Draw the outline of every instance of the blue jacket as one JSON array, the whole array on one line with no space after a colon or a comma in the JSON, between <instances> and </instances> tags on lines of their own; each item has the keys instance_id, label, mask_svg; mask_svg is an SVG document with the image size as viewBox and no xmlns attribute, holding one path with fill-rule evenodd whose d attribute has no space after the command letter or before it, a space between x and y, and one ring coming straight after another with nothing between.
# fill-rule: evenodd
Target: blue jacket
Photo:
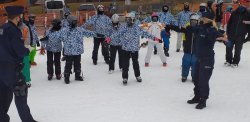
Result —
<instances>
[{"instance_id":1,"label":"blue jacket","mask_svg":"<svg viewBox=\"0 0 250 122\"><path fill-rule=\"evenodd\" d=\"M174 25L178 25L178 23L175 19L173 15L169 12L165 13L166 12L161 12L157 13L157 14L159 18L159 22L162 23L166 24L167 25L171 25L169 24ZM147 23L152 22L152 20L151 16L147 17L142 21Z\"/></svg>"},{"instance_id":2,"label":"blue jacket","mask_svg":"<svg viewBox=\"0 0 250 122\"><path fill-rule=\"evenodd\" d=\"M95 36L97 35L95 33L84 29L80 27L77 27L73 29L65 28L64 28L57 32L58 33L59 33L60 38L63 42L64 47L64 54L68 56L76 55L80 55L84 53L84 47L83 43L84 39L82 38L86 37L90 37Z\"/></svg>"},{"instance_id":3,"label":"blue jacket","mask_svg":"<svg viewBox=\"0 0 250 122\"><path fill-rule=\"evenodd\" d=\"M122 40L121 42L122 46L122 50L136 52L134 51L139 51L140 47L139 48L140 44L140 37L142 36L146 38L154 39L154 36L153 36L146 31L142 30L139 26L135 24L131 27L129 27L125 24L122 29L119 33L118 35Z\"/></svg>"},{"instance_id":4,"label":"blue jacket","mask_svg":"<svg viewBox=\"0 0 250 122\"><path fill-rule=\"evenodd\" d=\"M36 46L37 42L39 42L39 39L37 29L34 25L29 25L32 33L32 45L30 46Z\"/></svg>"},{"instance_id":5,"label":"blue jacket","mask_svg":"<svg viewBox=\"0 0 250 122\"><path fill-rule=\"evenodd\" d=\"M62 40L60 38L60 34L59 34L54 31L54 32L50 29L46 31L46 35L44 36L48 37L48 40L43 41L41 45L41 47L47 50L47 51L54 52L61 52L62 50Z\"/></svg>"},{"instance_id":6,"label":"blue jacket","mask_svg":"<svg viewBox=\"0 0 250 122\"><path fill-rule=\"evenodd\" d=\"M88 26L93 26L94 31L93 29L93 31L98 34L101 34L107 36L109 34L107 30L112 25L112 21L111 20L108 16L104 15L95 15L93 16L88 20L86 22L83 26L85 29Z\"/></svg>"},{"instance_id":7,"label":"blue jacket","mask_svg":"<svg viewBox=\"0 0 250 122\"><path fill-rule=\"evenodd\" d=\"M123 27L121 27L125 25L123 24L124 25L120 24L119 23L118 28L116 28L112 26L110 30L109 28L109 35L108 35L111 39L110 45L117 46L121 46L122 37L121 39L119 36L119 34Z\"/></svg>"},{"instance_id":8,"label":"blue jacket","mask_svg":"<svg viewBox=\"0 0 250 122\"><path fill-rule=\"evenodd\" d=\"M193 13L189 11L180 11L182 12L178 13L177 17L178 25L182 27L185 27L186 23L188 23L190 20L190 15Z\"/></svg>"}]
</instances>

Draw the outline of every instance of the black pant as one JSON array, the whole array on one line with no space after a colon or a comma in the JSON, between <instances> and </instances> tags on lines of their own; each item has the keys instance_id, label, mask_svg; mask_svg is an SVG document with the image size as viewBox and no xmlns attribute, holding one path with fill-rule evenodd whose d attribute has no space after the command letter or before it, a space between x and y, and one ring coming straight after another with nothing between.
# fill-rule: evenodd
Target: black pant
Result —
<instances>
[{"instance_id":1,"label":"black pant","mask_svg":"<svg viewBox=\"0 0 250 122\"><path fill-rule=\"evenodd\" d=\"M2 81L0 81L0 122L9 122L10 117L9 117L7 113L8 113L9 108L13 98L13 86L8 86L10 85L6 84ZM30 112L29 105L28 107L27 100L27 96L15 96L15 101L16 107L18 111L20 117L22 121L23 122L33 122L34 120Z\"/></svg>"},{"instance_id":2,"label":"black pant","mask_svg":"<svg viewBox=\"0 0 250 122\"><path fill-rule=\"evenodd\" d=\"M100 43L102 46L102 55L104 56L104 60L108 62L109 60L109 48L106 46L105 46L104 42L105 44L104 40L105 42L105 38L95 38L94 36L94 46L92 54L92 59L95 61L99 60L98 59L98 53Z\"/></svg>"},{"instance_id":3,"label":"black pant","mask_svg":"<svg viewBox=\"0 0 250 122\"><path fill-rule=\"evenodd\" d=\"M68 76L71 74L72 64L74 64L74 69L75 75L80 75L81 71L81 55L67 56L66 54L66 58L65 71L64 70L65 75L69 75Z\"/></svg>"},{"instance_id":4,"label":"black pant","mask_svg":"<svg viewBox=\"0 0 250 122\"><path fill-rule=\"evenodd\" d=\"M195 85L194 90L195 97L198 98L208 99L209 95L209 89L210 91L209 85L209 81L213 71L214 67L214 57L212 57L208 58L198 59L196 66L195 72L194 85Z\"/></svg>"},{"instance_id":5,"label":"black pant","mask_svg":"<svg viewBox=\"0 0 250 122\"><path fill-rule=\"evenodd\" d=\"M53 52L47 51L47 72L49 75L53 75L54 73L53 63L55 66L55 75L60 75L61 73L61 64L60 60L61 56L61 52Z\"/></svg>"},{"instance_id":6,"label":"black pant","mask_svg":"<svg viewBox=\"0 0 250 122\"><path fill-rule=\"evenodd\" d=\"M242 47L243 49L244 38L239 38L236 40L231 40L233 44L232 45L231 47L226 47L226 62L230 63L231 64L239 64L240 60L241 53ZM234 57L232 52L232 50L233 52L233 48L235 48L234 53Z\"/></svg>"},{"instance_id":7,"label":"black pant","mask_svg":"<svg viewBox=\"0 0 250 122\"><path fill-rule=\"evenodd\" d=\"M138 59L138 55L139 57L138 51L135 52L127 51L122 50L123 61L122 65L123 63L122 69L123 67L122 78L124 79L128 79L128 74L130 62L130 58L132 58L134 73L135 77L141 76L140 75L140 69Z\"/></svg>"},{"instance_id":8,"label":"black pant","mask_svg":"<svg viewBox=\"0 0 250 122\"><path fill-rule=\"evenodd\" d=\"M110 53L111 55L109 65L109 70L114 70L115 64L116 54L118 51L119 61L119 67L121 70L122 66L122 59L121 46L114 46L110 45Z\"/></svg>"}]
</instances>

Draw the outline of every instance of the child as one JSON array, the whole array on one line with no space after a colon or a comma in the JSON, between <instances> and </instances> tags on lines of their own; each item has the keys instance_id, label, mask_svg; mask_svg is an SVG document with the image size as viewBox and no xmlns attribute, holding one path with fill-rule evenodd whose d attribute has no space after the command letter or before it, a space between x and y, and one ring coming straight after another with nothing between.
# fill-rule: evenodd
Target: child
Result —
<instances>
[{"instance_id":1,"label":"child","mask_svg":"<svg viewBox=\"0 0 250 122\"><path fill-rule=\"evenodd\" d=\"M169 49L170 41L170 37L171 33L170 35L170 29L165 27L166 28L162 30L161 33L161 39L163 40L164 44L163 48L164 50L165 56L169 57Z\"/></svg>"},{"instance_id":2,"label":"child","mask_svg":"<svg viewBox=\"0 0 250 122\"><path fill-rule=\"evenodd\" d=\"M161 60L164 67L168 66L167 65L166 60L167 60L162 49L162 43L156 42L153 40L148 40L148 48L147 53L145 59L145 67L148 67L150 62L152 51L153 53L154 47L156 47ZM154 36L158 38L161 38L161 32L163 27L161 23L158 22L159 18L157 14L155 13L153 13L151 17L152 17L152 22L148 23L148 32Z\"/></svg>"},{"instance_id":3,"label":"child","mask_svg":"<svg viewBox=\"0 0 250 122\"><path fill-rule=\"evenodd\" d=\"M121 40L122 42L121 38L120 38L116 35L119 34L120 29L121 31L122 26L119 22L119 15L115 14L112 17L112 26L109 33L109 37L111 37L106 39L106 41L109 41L110 38L110 51L111 56L110 54L109 70L109 74L111 74L114 72L115 64L116 54L118 51L119 61L119 67L121 71L122 67L122 62L121 45Z\"/></svg>"},{"instance_id":4,"label":"child","mask_svg":"<svg viewBox=\"0 0 250 122\"><path fill-rule=\"evenodd\" d=\"M118 36L123 40L122 43L122 51L123 61L122 72L123 84L126 85L128 80L128 75L130 60L131 57L132 59L134 72L137 82L142 82L142 78L140 76L140 69L138 59L139 55L138 50L139 52L140 35L141 37L142 35L146 38L148 38L152 39L156 41L161 41L161 40L151 35L147 32L143 30L136 24L135 23L135 15L132 13L130 13L126 15L126 23L124 27L120 32Z\"/></svg>"},{"instance_id":5,"label":"child","mask_svg":"<svg viewBox=\"0 0 250 122\"><path fill-rule=\"evenodd\" d=\"M64 28L61 30L59 32L61 39L62 40L63 40L64 49L64 53L66 57L66 62L65 66L64 75L65 79L64 79L66 84L69 84L70 82L70 76L72 67L72 63L74 65L75 79L75 80L79 81L83 81L83 77L81 75L81 54L85 53L84 52L83 38L86 36L88 37L92 36L96 36L96 33L89 31L86 30L77 26L77 18L74 16L70 16L68 17L69 21L69 28Z\"/></svg>"},{"instance_id":6,"label":"child","mask_svg":"<svg viewBox=\"0 0 250 122\"><path fill-rule=\"evenodd\" d=\"M62 41L61 41L59 36L61 36L56 32L59 31L61 29L62 25L61 26L61 21L58 19L54 19L52 22L52 28L46 31L46 33L45 37L46 37L49 39L42 41L42 44L40 54L44 54L46 49L47 51L47 66L48 80L52 80L54 72L53 64L54 66L55 64L55 71L56 79L59 80L61 79L61 63L60 61L62 49Z\"/></svg>"}]
</instances>

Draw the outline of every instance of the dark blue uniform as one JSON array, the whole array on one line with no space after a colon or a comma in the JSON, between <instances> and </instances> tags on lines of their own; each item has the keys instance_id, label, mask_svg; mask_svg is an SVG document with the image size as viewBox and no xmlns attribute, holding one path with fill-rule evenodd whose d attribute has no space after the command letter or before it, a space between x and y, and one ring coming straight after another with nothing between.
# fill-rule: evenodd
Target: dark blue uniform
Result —
<instances>
[{"instance_id":1,"label":"dark blue uniform","mask_svg":"<svg viewBox=\"0 0 250 122\"><path fill-rule=\"evenodd\" d=\"M21 71L22 69L22 63L24 56L28 55L29 51L28 49L24 47L24 42L22 38L22 34L15 24L9 21L9 22L0 27L0 81L0 122L9 122L9 117L7 113L13 98L13 93L15 93L15 101L18 112L20 117L23 122L34 122L34 120L30 113L29 106L28 108L27 101L27 87L23 79L23 76Z\"/></svg>"},{"instance_id":2,"label":"dark blue uniform","mask_svg":"<svg viewBox=\"0 0 250 122\"><path fill-rule=\"evenodd\" d=\"M195 33L195 37L194 35L195 41L195 50L194 50L197 57L197 61L194 82L195 87L194 90L195 97L204 99L208 99L209 95L209 81L213 71L214 67L214 61L215 63L214 57L215 53L214 52L214 45L216 41L216 38L222 36L222 33L224 32L218 32L215 28L208 24L203 25L199 26L198 27L194 29ZM229 43L225 44L227 45L231 44Z\"/></svg>"}]
</instances>

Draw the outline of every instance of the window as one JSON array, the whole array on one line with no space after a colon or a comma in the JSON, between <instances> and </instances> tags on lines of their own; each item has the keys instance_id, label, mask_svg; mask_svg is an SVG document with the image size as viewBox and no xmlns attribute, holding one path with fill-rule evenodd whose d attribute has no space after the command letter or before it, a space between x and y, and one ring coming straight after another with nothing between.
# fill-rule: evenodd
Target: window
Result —
<instances>
[{"instance_id":1,"label":"window","mask_svg":"<svg viewBox=\"0 0 250 122\"><path fill-rule=\"evenodd\" d=\"M47 2L47 3L46 6L47 4L47 9L63 9L64 6L62 1L49 1L51 2Z\"/></svg>"},{"instance_id":2,"label":"window","mask_svg":"<svg viewBox=\"0 0 250 122\"><path fill-rule=\"evenodd\" d=\"M95 8L93 5L82 5L79 7L79 11L84 11L93 10L94 12Z\"/></svg>"},{"instance_id":3,"label":"window","mask_svg":"<svg viewBox=\"0 0 250 122\"><path fill-rule=\"evenodd\" d=\"M0 0L0 4L13 2L17 0Z\"/></svg>"}]
</instances>

